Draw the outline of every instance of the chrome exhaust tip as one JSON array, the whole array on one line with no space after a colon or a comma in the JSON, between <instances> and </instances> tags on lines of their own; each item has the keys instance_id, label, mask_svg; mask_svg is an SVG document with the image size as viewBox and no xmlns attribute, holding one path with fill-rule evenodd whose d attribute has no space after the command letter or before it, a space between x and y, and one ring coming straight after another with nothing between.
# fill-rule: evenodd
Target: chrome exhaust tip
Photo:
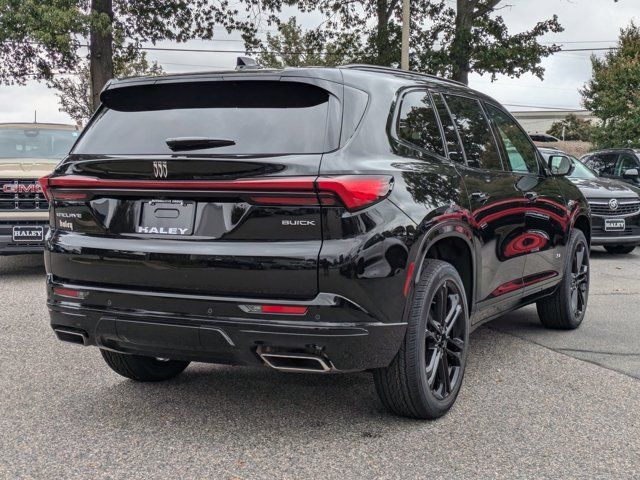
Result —
<instances>
[{"instance_id":1,"label":"chrome exhaust tip","mask_svg":"<svg viewBox=\"0 0 640 480\"><path fill-rule=\"evenodd\" d=\"M58 339L65 342L77 344L82 345L88 345L88 339L87 335L83 332L71 329L61 328L55 327L54 331Z\"/></svg>"},{"instance_id":2,"label":"chrome exhaust tip","mask_svg":"<svg viewBox=\"0 0 640 480\"><path fill-rule=\"evenodd\" d=\"M258 352L259 355L266 365L276 370L287 372L320 373L327 373L333 370L333 368L328 361L321 357L315 355L302 353L264 353Z\"/></svg>"}]
</instances>

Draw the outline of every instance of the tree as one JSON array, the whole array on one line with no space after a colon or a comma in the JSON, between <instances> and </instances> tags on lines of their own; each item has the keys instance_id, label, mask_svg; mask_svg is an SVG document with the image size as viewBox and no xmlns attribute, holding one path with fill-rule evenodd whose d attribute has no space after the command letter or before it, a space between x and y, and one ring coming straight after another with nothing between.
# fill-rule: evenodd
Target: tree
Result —
<instances>
[{"instance_id":1,"label":"tree","mask_svg":"<svg viewBox=\"0 0 640 480\"><path fill-rule=\"evenodd\" d=\"M546 133L562 140L571 141L580 141L589 142L592 132L592 125L590 121L584 120L574 114L570 114L560 121L554 122L550 128Z\"/></svg>"},{"instance_id":2,"label":"tree","mask_svg":"<svg viewBox=\"0 0 640 480\"><path fill-rule=\"evenodd\" d=\"M91 77L89 63L85 61L79 67L73 75L57 76L49 82L50 86L58 90L57 95L60 102L60 111L67 113L78 125L85 125L93 113L93 99L91 93ZM163 71L156 61L151 63L146 59L146 53L131 49L128 55L116 55L113 60L115 77L126 77L162 75Z\"/></svg>"},{"instance_id":3,"label":"tree","mask_svg":"<svg viewBox=\"0 0 640 480\"><path fill-rule=\"evenodd\" d=\"M560 50L560 46L554 44L546 46L540 44L537 38L549 32L563 32L563 27L559 24L556 14L550 19L535 24L531 30L510 35L501 15L495 15L503 0L457 0L456 8L443 6L434 19L434 24L431 30L423 33L425 44L414 53L416 67L421 70L439 74L467 84L470 72L490 73L494 80L497 74L502 74L512 77L519 77L525 73L530 72L542 79L544 74L544 68L540 66L542 59ZM442 46L437 49L429 48L435 40Z\"/></svg>"},{"instance_id":4,"label":"tree","mask_svg":"<svg viewBox=\"0 0 640 480\"><path fill-rule=\"evenodd\" d=\"M278 0L240 0L233 5L244 6L244 14L224 0L28 0L0 0L0 82L7 84L17 83L22 84L28 79L52 81L54 75L75 72L83 66L80 52L88 38L90 81L93 109L98 105L98 96L104 85L114 74L114 55L118 55L122 49L138 49L143 42L155 43L161 40L183 42L194 38L213 39L215 25L221 25L229 31L239 30L247 41L257 33L256 22L261 11L270 11L272 1L276 2L273 8L278 8ZM272 21L274 17L268 14L267 21Z\"/></svg>"},{"instance_id":5,"label":"tree","mask_svg":"<svg viewBox=\"0 0 640 480\"><path fill-rule=\"evenodd\" d=\"M502 0L458 0L455 7L444 0L411 0L411 48L410 65L412 69L448 77L467 83L469 72L490 73L494 79L497 74L519 77L528 71L543 78L544 70L540 65L541 59L561 49L556 45L543 46L538 42L538 38L548 32L559 32L563 30L555 16L548 20L536 23L530 31L510 35L502 17L495 15ZM351 49L346 60L386 66L398 66L400 62L402 1L398 0L283 0L289 6L297 5L302 12L317 10L325 15L321 33L326 40L335 40L347 32L362 39L360 51L354 59Z\"/></svg>"},{"instance_id":6,"label":"tree","mask_svg":"<svg viewBox=\"0 0 640 480\"><path fill-rule=\"evenodd\" d=\"M362 47L359 39L356 35L349 33L339 35L332 41L323 29L310 30L303 32L302 28L298 25L295 17L291 17L286 23L280 23L277 35L268 34L264 44L260 44L258 54L258 61L262 67L275 68L310 66L334 66L350 62L357 58Z\"/></svg>"},{"instance_id":7,"label":"tree","mask_svg":"<svg viewBox=\"0 0 640 480\"><path fill-rule=\"evenodd\" d=\"M591 59L593 72L592 78L581 92L583 97L584 106L592 112L600 120L593 130L593 140L598 148L632 147L636 148L640 147L640 29L633 21L629 27L622 29L616 49L605 54L604 58L599 58L594 55Z\"/></svg>"}]
</instances>

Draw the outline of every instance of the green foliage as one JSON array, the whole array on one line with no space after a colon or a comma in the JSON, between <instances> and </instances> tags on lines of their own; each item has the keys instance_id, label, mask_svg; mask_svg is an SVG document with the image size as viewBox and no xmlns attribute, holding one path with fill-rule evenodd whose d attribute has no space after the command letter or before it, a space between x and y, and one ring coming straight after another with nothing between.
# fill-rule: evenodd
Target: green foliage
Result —
<instances>
[{"instance_id":1,"label":"green foliage","mask_svg":"<svg viewBox=\"0 0 640 480\"><path fill-rule=\"evenodd\" d=\"M608 52L602 59L592 56L593 76L582 91L584 106L593 112L600 121L593 131L593 141L600 148L633 147L640 148L640 28L632 22L628 28L622 29L617 50Z\"/></svg>"},{"instance_id":2,"label":"green foliage","mask_svg":"<svg viewBox=\"0 0 640 480\"><path fill-rule=\"evenodd\" d=\"M79 125L85 125L93 113L89 64L85 60L72 75L57 76L48 82L49 86L56 89L60 104L60 111L65 112ZM128 50L124 50L125 55L117 55L114 59L114 73L117 78L127 77L163 75L163 71L157 62L149 62L144 52Z\"/></svg>"},{"instance_id":3,"label":"green foliage","mask_svg":"<svg viewBox=\"0 0 640 480\"><path fill-rule=\"evenodd\" d=\"M448 77L467 83L469 72L490 73L494 79L497 74L519 77L528 71L542 78L545 70L539 65L543 58L559 50L557 45L544 46L538 42L538 38L548 32L559 32L563 30L555 16L548 20L535 24L531 30L513 35L509 33L502 17L495 14L502 0L458 0L456 7L444 0L411 0L411 46L410 65L412 69ZM318 11L326 16L320 28L307 32L298 31L296 35L291 35L291 20L286 25L287 31L281 31L264 46L247 45L248 50L259 50L268 65L293 64L280 58L264 56L264 49L287 46L293 52L297 41L301 41L306 55L296 57L293 61L308 64L322 65L317 55L311 55L309 50L315 46L316 52L325 53L324 44L335 47L332 42L338 43L328 64L355 62L397 67L400 62L402 2L398 0L285 0L277 6L297 6L301 12Z\"/></svg>"},{"instance_id":4,"label":"green foliage","mask_svg":"<svg viewBox=\"0 0 640 480\"><path fill-rule=\"evenodd\" d=\"M248 42L257 32L256 23L259 19L256 12L270 11L271 0L240 0L231 6L227 1L207 0L106 0L113 8L113 22L109 15L92 13L91 6L94 0L0 0L0 83L24 83L27 79L51 80L55 74L74 72L82 65L81 45L85 44L91 29L112 33L117 56L119 49L137 49L142 42L155 43L162 40L182 42L195 38L210 39L214 37L214 26L222 26L229 31L239 31ZM270 23L275 19L270 13L260 17Z\"/></svg>"},{"instance_id":5,"label":"green foliage","mask_svg":"<svg viewBox=\"0 0 640 480\"><path fill-rule=\"evenodd\" d=\"M543 46L538 41L539 37L549 32L562 32L563 30L555 15L550 19L535 24L530 30L512 35L510 34L502 16L495 14L503 0L457 0L457 7L442 5L433 17L433 26L422 34L424 41L416 45L413 63L416 69L445 76L468 84L469 72L490 73L494 81L498 73L513 77L519 77L525 73L532 73L542 79L545 71L540 65L541 59L561 49L556 45ZM431 48L435 42L441 46L436 49Z\"/></svg>"},{"instance_id":6,"label":"green foliage","mask_svg":"<svg viewBox=\"0 0 640 480\"><path fill-rule=\"evenodd\" d=\"M582 141L586 142L590 141L593 129L591 122L584 120L574 114L570 114L560 121L554 122L550 128L546 133L562 140L571 141Z\"/></svg>"},{"instance_id":7,"label":"green foliage","mask_svg":"<svg viewBox=\"0 0 640 480\"><path fill-rule=\"evenodd\" d=\"M356 58L361 47L359 39L356 35L348 33L335 36L331 36L322 30L309 30L304 33L294 17L292 17L285 23L280 24L276 35L267 34L266 42L260 45L258 52L258 61L262 67L271 68L297 67L304 66L336 66L350 61ZM335 37L332 41L329 37Z\"/></svg>"}]
</instances>

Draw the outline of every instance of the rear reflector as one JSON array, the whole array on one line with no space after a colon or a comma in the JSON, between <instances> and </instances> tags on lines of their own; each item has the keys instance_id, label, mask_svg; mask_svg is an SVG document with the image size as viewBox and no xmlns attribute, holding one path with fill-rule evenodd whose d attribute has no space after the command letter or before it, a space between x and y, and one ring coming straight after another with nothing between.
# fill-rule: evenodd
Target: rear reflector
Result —
<instances>
[{"instance_id":1,"label":"rear reflector","mask_svg":"<svg viewBox=\"0 0 640 480\"><path fill-rule=\"evenodd\" d=\"M50 194L54 200L78 201L85 200L89 197L86 193L76 192L63 192L51 191Z\"/></svg>"},{"instance_id":2,"label":"rear reflector","mask_svg":"<svg viewBox=\"0 0 640 480\"><path fill-rule=\"evenodd\" d=\"M249 198L255 203L277 205L336 205L336 198L350 211L360 210L383 199L391 192L393 185L393 177L388 175L351 175L314 177L310 176L294 177L265 177L258 179L241 179L229 181L189 180L128 180L106 179L74 175L55 177L44 177L38 181L49 199L52 190L57 188L70 189L110 189L216 191L257 193ZM71 191L63 194L70 195Z\"/></svg>"},{"instance_id":3,"label":"rear reflector","mask_svg":"<svg viewBox=\"0 0 640 480\"><path fill-rule=\"evenodd\" d=\"M305 306L285 305L240 305L240 308L247 313L266 314L298 315L305 315L309 308Z\"/></svg>"},{"instance_id":4,"label":"rear reflector","mask_svg":"<svg viewBox=\"0 0 640 480\"><path fill-rule=\"evenodd\" d=\"M84 293L78 290L58 287L54 287L53 292L55 295L64 297L81 299L85 297Z\"/></svg>"}]
</instances>

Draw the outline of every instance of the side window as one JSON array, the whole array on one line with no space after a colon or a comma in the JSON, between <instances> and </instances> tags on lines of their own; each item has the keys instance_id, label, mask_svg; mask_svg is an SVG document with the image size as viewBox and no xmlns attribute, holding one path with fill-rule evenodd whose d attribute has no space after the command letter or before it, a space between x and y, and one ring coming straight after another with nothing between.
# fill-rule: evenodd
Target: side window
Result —
<instances>
[{"instance_id":1,"label":"side window","mask_svg":"<svg viewBox=\"0 0 640 480\"><path fill-rule=\"evenodd\" d=\"M593 156L593 166L596 171L601 175L614 175L616 161L618 157L618 154L612 153L601 153Z\"/></svg>"},{"instance_id":2,"label":"side window","mask_svg":"<svg viewBox=\"0 0 640 480\"><path fill-rule=\"evenodd\" d=\"M504 158L508 159L510 170L514 172L525 173L539 173L536 149L529 139L528 135L521 129L517 123L501 110L490 104L486 104L488 114L496 127L502 143L502 150Z\"/></svg>"},{"instance_id":3,"label":"side window","mask_svg":"<svg viewBox=\"0 0 640 480\"><path fill-rule=\"evenodd\" d=\"M440 94L433 94L433 100L441 122L444 132L445 138L450 160L455 162L464 164L465 160L461 145L454 125L446 105Z\"/></svg>"},{"instance_id":4,"label":"side window","mask_svg":"<svg viewBox=\"0 0 640 480\"><path fill-rule=\"evenodd\" d=\"M620 156L615 169L615 176L622 177L626 170L634 168L638 168L638 162L635 156L628 153L622 153Z\"/></svg>"},{"instance_id":5,"label":"side window","mask_svg":"<svg viewBox=\"0 0 640 480\"><path fill-rule=\"evenodd\" d=\"M435 115L428 92L424 91L412 91L403 96L401 103L400 112L397 122L397 133L399 138L424 150L435 153L441 156L445 156L444 146L442 141L440 129Z\"/></svg>"},{"instance_id":6,"label":"side window","mask_svg":"<svg viewBox=\"0 0 640 480\"><path fill-rule=\"evenodd\" d=\"M450 95L445 95L445 98L462 142L468 165L472 167L496 170L502 170L499 154L489 123L478 100Z\"/></svg>"}]
</instances>

